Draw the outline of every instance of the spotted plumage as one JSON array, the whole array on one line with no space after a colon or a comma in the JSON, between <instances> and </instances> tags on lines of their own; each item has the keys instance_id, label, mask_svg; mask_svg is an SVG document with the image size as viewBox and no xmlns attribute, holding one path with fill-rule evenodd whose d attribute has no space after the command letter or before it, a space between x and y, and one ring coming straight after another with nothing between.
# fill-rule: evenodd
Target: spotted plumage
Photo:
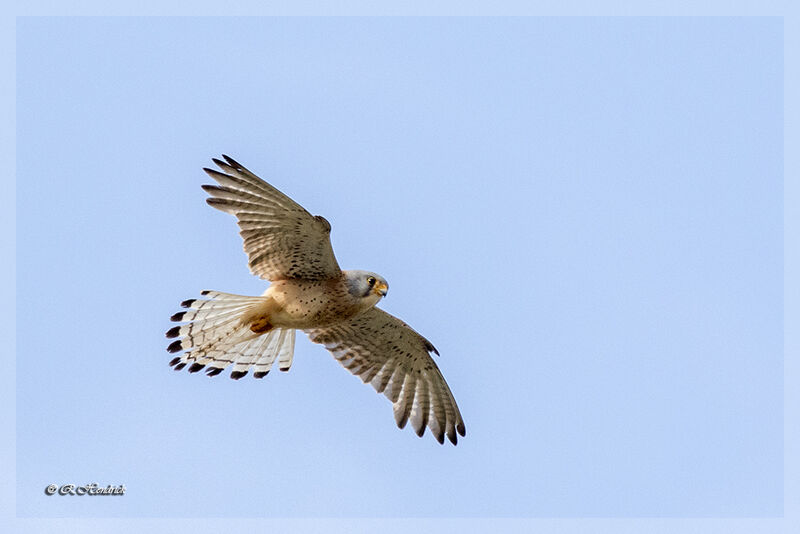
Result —
<instances>
[{"instance_id":1,"label":"spotted plumage","mask_svg":"<svg viewBox=\"0 0 800 534\"><path fill-rule=\"evenodd\" d=\"M402 429L409 422L420 437L427 427L441 444L446 436L454 445L465 433L465 426L454 398L430 353L439 353L430 342L399 319L375 307L388 291L388 283L378 274L357 270L341 271L334 256L329 237L332 226L324 217L311 215L298 204L227 156L213 160L220 170L204 169L219 185L204 185L203 189L211 195L206 201L213 207L236 216L252 273L271 282L263 296L251 297L206 290L201 292L201 298L185 300L180 304L184 309L170 318L180 324L169 329L166 334L172 341L166 350L172 353L184 352L169 362L176 371L188 367L190 374L204 370L209 377L231 368L231 378L239 380L252 370L256 379L264 378L277 360L280 371L288 371L292 363L296 330L304 330L313 342L323 344L343 366L382 393L392 402L397 425Z\"/></svg>"}]
</instances>

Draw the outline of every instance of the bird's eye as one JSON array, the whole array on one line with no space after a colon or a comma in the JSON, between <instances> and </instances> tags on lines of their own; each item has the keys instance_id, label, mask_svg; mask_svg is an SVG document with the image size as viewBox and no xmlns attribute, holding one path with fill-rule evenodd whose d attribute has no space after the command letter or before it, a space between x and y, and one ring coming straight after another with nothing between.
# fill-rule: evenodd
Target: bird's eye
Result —
<instances>
[{"instance_id":1,"label":"bird's eye","mask_svg":"<svg viewBox=\"0 0 800 534\"><path fill-rule=\"evenodd\" d=\"M376 278L371 276L367 279L367 281L370 287L374 286L376 282Z\"/></svg>"}]
</instances>

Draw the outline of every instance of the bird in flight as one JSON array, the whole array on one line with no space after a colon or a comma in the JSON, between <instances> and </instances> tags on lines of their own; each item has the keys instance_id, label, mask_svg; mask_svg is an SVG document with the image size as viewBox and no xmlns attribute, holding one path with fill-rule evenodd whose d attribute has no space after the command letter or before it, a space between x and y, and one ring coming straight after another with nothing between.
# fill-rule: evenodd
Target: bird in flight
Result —
<instances>
[{"instance_id":1,"label":"bird in flight","mask_svg":"<svg viewBox=\"0 0 800 534\"><path fill-rule=\"evenodd\" d=\"M252 369L254 378L265 378L277 359L280 371L289 371L293 358L296 330L303 330L312 342L323 344L344 367L391 400L396 424L403 429L409 420L418 436L423 436L427 427L440 444L446 436L455 445L459 435L465 436L465 425L453 395L430 353L439 353L433 345L404 322L375 306L388 292L388 283L379 274L360 270L341 270L334 255L330 240L331 225L324 217L312 215L298 204L229 157L223 155L223 160L213 159L219 170L204 168L205 172L219 184L201 186L210 196L206 202L213 207L237 217L251 273L271 283L262 296L251 297L207 290L201 292L202 298L185 300L180 304L185 310L172 315L171 320L180 324L167 331L166 338L178 338L166 348L171 353L181 353L169 362L176 371L187 367L190 374L205 369L208 376L215 376L230 366L231 378L239 380Z\"/></svg>"}]
</instances>

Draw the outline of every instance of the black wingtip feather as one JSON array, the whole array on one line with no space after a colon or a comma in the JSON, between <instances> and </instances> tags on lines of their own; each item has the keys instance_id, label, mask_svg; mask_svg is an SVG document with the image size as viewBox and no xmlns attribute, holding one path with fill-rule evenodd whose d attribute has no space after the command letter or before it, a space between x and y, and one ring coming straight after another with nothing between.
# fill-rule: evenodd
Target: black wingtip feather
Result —
<instances>
[{"instance_id":1,"label":"black wingtip feather","mask_svg":"<svg viewBox=\"0 0 800 534\"><path fill-rule=\"evenodd\" d=\"M181 307L186 308L190 308L192 304L196 299L188 299L181 302Z\"/></svg>"},{"instance_id":2,"label":"black wingtip feather","mask_svg":"<svg viewBox=\"0 0 800 534\"><path fill-rule=\"evenodd\" d=\"M209 176L214 179L218 179L216 177L220 176L221 177L227 177L227 175L219 171L219 170L207 168L203 168L203 171Z\"/></svg>"},{"instance_id":3,"label":"black wingtip feather","mask_svg":"<svg viewBox=\"0 0 800 534\"><path fill-rule=\"evenodd\" d=\"M457 445L457 435L454 433L448 433L448 438L453 445Z\"/></svg>"},{"instance_id":4,"label":"black wingtip feather","mask_svg":"<svg viewBox=\"0 0 800 534\"><path fill-rule=\"evenodd\" d=\"M208 295L211 291L212 290L202 290L200 294L204 296Z\"/></svg>"},{"instance_id":5,"label":"black wingtip feather","mask_svg":"<svg viewBox=\"0 0 800 534\"><path fill-rule=\"evenodd\" d=\"M405 414L404 415L399 421L396 421L397 426L401 429L404 429L408 421L408 416L409 415Z\"/></svg>"},{"instance_id":6,"label":"black wingtip feather","mask_svg":"<svg viewBox=\"0 0 800 534\"><path fill-rule=\"evenodd\" d=\"M221 190L219 186L204 184L200 186L203 190L209 193L213 194L212 192Z\"/></svg>"},{"instance_id":7,"label":"black wingtip feather","mask_svg":"<svg viewBox=\"0 0 800 534\"><path fill-rule=\"evenodd\" d=\"M169 338L174 338L178 337L181 326L175 326L166 332L166 337Z\"/></svg>"},{"instance_id":8,"label":"black wingtip feather","mask_svg":"<svg viewBox=\"0 0 800 534\"><path fill-rule=\"evenodd\" d=\"M169 362L169 366L171 367L174 366L180 362L181 358L180 356L174 358Z\"/></svg>"},{"instance_id":9,"label":"black wingtip feather","mask_svg":"<svg viewBox=\"0 0 800 534\"><path fill-rule=\"evenodd\" d=\"M197 362L195 362L189 367L188 372L191 373L195 373L201 370L205 367L205 364L201 364Z\"/></svg>"},{"instance_id":10,"label":"black wingtip feather","mask_svg":"<svg viewBox=\"0 0 800 534\"><path fill-rule=\"evenodd\" d=\"M184 316L185 316L186 312L181 311L183 312L178 312L174 314L169 319L173 322L182 322Z\"/></svg>"},{"instance_id":11,"label":"black wingtip feather","mask_svg":"<svg viewBox=\"0 0 800 534\"><path fill-rule=\"evenodd\" d=\"M254 372L254 377L257 379L261 379L265 377L269 372L270 371L265 371L261 372Z\"/></svg>"},{"instance_id":12,"label":"black wingtip feather","mask_svg":"<svg viewBox=\"0 0 800 534\"><path fill-rule=\"evenodd\" d=\"M444 434L442 433L435 435L436 440L441 444L445 443L444 442Z\"/></svg>"},{"instance_id":13,"label":"black wingtip feather","mask_svg":"<svg viewBox=\"0 0 800 534\"><path fill-rule=\"evenodd\" d=\"M424 435L426 426L424 426L419 429L420 430L415 430L416 434L420 437L421 437Z\"/></svg>"},{"instance_id":14,"label":"black wingtip feather","mask_svg":"<svg viewBox=\"0 0 800 534\"><path fill-rule=\"evenodd\" d=\"M221 373L223 370L222 368L210 367L209 367L206 372L207 376L215 376Z\"/></svg>"},{"instance_id":15,"label":"black wingtip feather","mask_svg":"<svg viewBox=\"0 0 800 534\"><path fill-rule=\"evenodd\" d=\"M175 371L179 371L183 369L186 365L186 363L184 362L182 362L180 363L174 367L174 369Z\"/></svg>"},{"instance_id":16,"label":"black wingtip feather","mask_svg":"<svg viewBox=\"0 0 800 534\"><path fill-rule=\"evenodd\" d=\"M231 166L237 169L243 169L243 167L235 160L229 156L224 154L222 154L223 159Z\"/></svg>"},{"instance_id":17,"label":"black wingtip feather","mask_svg":"<svg viewBox=\"0 0 800 534\"><path fill-rule=\"evenodd\" d=\"M175 353L180 351L181 349L182 351L181 344L181 340L177 340L173 342L167 347L167 351L171 353Z\"/></svg>"},{"instance_id":18,"label":"black wingtip feather","mask_svg":"<svg viewBox=\"0 0 800 534\"><path fill-rule=\"evenodd\" d=\"M435 347L431 342L426 339L424 341L424 347L426 351L435 353L438 357L439 353L438 351Z\"/></svg>"},{"instance_id":19,"label":"black wingtip feather","mask_svg":"<svg viewBox=\"0 0 800 534\"><path fill-rule=\"evenodd\" d=\"M211 206L222 211L226 211L226 208L230 205L228 200L223 198L213 197L214 196L206 198L206 203Z\"/></svg>"},{"instance_id":20,"label":"black wingtip feather","mask_svg":"<svg viewBox=\"0 0 800 534\"><path fill-rule=\"evenodd\" d=\"M221 169L226 172L232 169L232 166L225 162L217 158L212 158L213 163L215 164Z\"/></svg>"},{"instance_id":21,"label":"black wingtip feather","mask_svg":"<svg viewBox=\"0 0 800 534\"><path fill-rule=\"evenodd\" d=\"M462 422L457 425L457 430L459 434L463 437L466 435L465 426L463 422Z\"/></svg>"},{"instance_id":22,"label":"black wingtip feather","mask_svg":"<svg viewBox=\"0 0 800 534\"><path fill-rule=\"evenodd\" d=\"M232 371L230 375L232 379L237 380L238 380L246 375L247 375L248 371Z\"/></svg>"}]
</instances>

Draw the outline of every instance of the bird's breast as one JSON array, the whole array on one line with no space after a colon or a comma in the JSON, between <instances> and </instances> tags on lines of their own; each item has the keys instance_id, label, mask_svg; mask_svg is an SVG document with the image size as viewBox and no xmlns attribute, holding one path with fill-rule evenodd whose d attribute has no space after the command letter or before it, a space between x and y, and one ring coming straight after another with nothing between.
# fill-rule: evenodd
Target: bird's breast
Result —
<instances>
[{"instance_id":1,"label":"bird's breast","mask_svg":"<svg viewBox=\"0 0 800 534\"><path fill-rule=\"evenodd\" d=\"M349 293L343 281L337 280L312 281L307 280L284 280L273 282L264 295L270 297L276 305L270 321L275 326L302 329L313 328L331 325L349 318L361 311L358 307L357 302Z\"/></svg>"}]
</instances>

